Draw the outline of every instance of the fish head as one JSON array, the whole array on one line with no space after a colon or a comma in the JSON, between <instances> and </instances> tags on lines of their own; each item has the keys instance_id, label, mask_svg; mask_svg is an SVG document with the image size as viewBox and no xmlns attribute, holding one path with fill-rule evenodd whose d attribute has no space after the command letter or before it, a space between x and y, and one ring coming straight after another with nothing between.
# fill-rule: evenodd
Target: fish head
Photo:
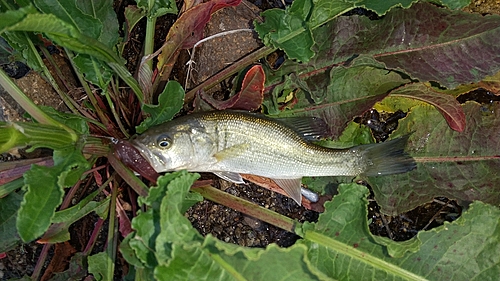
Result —
<instances>
[{"instance_id":1,"label":"fish head","mask_svg":"<svg viewBox=\"0 0 500 281\"><path fill-rule=\"evenodd\" d=\"M132 139L131 142L150 163L153 168L159 173L169 171L173 171L185 169L194 172L201 162L200 158L208 154L212 146L212 141L204 131L203 128L192 122L188 123L180 123L171 121L151 128L142 134Z\"/></svg>"}]
</instances>

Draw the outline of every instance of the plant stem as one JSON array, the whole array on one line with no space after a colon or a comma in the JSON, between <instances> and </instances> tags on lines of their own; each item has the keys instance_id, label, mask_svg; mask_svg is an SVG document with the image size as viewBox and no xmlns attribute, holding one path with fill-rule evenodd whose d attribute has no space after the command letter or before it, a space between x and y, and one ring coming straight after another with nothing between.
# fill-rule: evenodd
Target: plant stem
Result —
<instances>
[{"instance_id":1,"label":"plant stem","mask_svg":"<svg viewBox=\"0 0 500 281\"><path fill-rule=\"evenodd\" d=\"M0 84L4 89L4 90L10 94L13 99L37 121L41 123L58 127L68 132L72 141L75 142L78 140L78 135L71 129L65 125L55 120L37 107L30 98L27 97L19 88L7 75L1 68L0 71Z\"/></svg>"},{"instance_id":2,"label":"plant stem","mask_svg":"<svg viewBox=\"0 0 500 281\"><path fill-rule=\"evenodd\" d=\"M300 225L300 223L292 219L270 210L225 192L208 185L201 187L193 188L192 191L199 193L205 198L217 203L218 203L245 214L259 219L282 229L295 233L295 228Z\"/></svg>"},{"instance_id":3,"label":"plant stem","mask_svg":"<svg viewBox=\"0 0 500 281\"><path fill-rule=\"evenodd\" d=\"M103 90L107 101L113 115L118 126L123 134L124 134L125 138L129 138L130 136L130 135L125 128L122 123L120 119L120 117L117 113L115 108L114 103L111 99L109 91L106 89L107 90Z\"/></svg>"},{"instance_id":4,"label":"plant stem","mask_svg":"<svg viewBox=\"0 0 500 281\"><path fill-rule=\"evenodd\" d=\"M109 280L113 280L114 266L116 255L117 239L117 235L114 234L117 233L117 224L115 223L116 211L116 204L118 189L116 182L112 185L109 186L112 187L112 196L109 209L109 221L107 241L107 247L106 251L109 258L107 259L108 263L106 268L108 272L107 275L110 279Z\"/></svg>"}]
</instances>

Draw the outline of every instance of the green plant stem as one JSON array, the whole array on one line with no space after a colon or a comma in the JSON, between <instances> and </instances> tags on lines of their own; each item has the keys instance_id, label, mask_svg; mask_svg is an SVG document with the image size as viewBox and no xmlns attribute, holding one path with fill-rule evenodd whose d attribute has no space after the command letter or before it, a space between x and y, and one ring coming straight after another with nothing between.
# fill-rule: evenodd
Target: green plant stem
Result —
<instances>
[{"instance_id":1,"label":"green plant stem","mask_svg":"<svg viewBox=\"0 0 500 281\"><path fill-rule=\"evenodd\" d=\"M288 231L295 233L296 227L300 226L300 223L280 214L230 194L222 191L211 186L207 185L201 187L193 188L192 191L199 193L205 198L228 207L235 210L256 218Z\"/></svg>"},{"instance_id":2,"label":"green plant stem","mask_svg":"<svg viewBox=\"0 0 500 281\"><path fill-rule=\"evenodd\" d=\"M110 150L108 145L103 143L103 139L95 137L89 136L88 135L85 139L85 144L83 148L83 153L92 155L96 157L101 157L105 156L109 153L109 149Z\"/></svg>"},{"instance_id":3,"label":"green plant stem","mask_svg":"<svg viewBox=\"0 0 500 281\"><path fill-rule=\"evenodd\" d=\"M72 129L61 123L55 120L37 107L32 100L27 97L7 75L1 68L0 71L0 84L22 108L36 120L40 123L55 126L60 128L64 130L69 134L72 141L75 142L78 140L78 135Z\"/></svg>"},{"instance_id":4,"label":"green plant stem","mask_svg":"<svg viewBox=\"0 0 500 281\"><path fill-rule=\"evenodd\" d=\"M107 275L110 278L107 280L112 281L113 279L114 267L116 255L117 241L117 235L115 235L117 232L117 225L115 221L116 213L116 204L118 189L116 182L112 186L112 196L109 209L109 221L107 241L108 246L106 250L108 257L107 262L108 260L107 267L106 266L108 272Z\"/></svg>"},{"instance_id":5,"label":"green plant stem","mask_svg":"<svg viewBox=\"0 0 500 281\"><path fill-rule=\"evenodd\" d=\"M276 48L267 47L265 46L258 49L247 56L232 64L218 73L211 77L194 88L188 91L185 96L185 104L191 103L195 96L198 91L202 90L206 90L216 85L225 79L236 73L240 71L249 65L260 59L265 57L270 54L276 50Z\"/></svg>"}]
</instances>

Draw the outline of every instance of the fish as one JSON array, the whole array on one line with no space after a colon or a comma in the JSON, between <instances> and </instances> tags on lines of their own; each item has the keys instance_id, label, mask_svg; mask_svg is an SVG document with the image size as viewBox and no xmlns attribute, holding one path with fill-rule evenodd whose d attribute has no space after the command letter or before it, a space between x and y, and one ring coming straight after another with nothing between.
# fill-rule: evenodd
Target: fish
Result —
<instances>
[{"instance_id":1,"label":"fish","mask_svg":"<svg viewBox=\"0 0 500 281\"><path fill-rule=\"evenodd\" d=\"M298 117L286 118L273 118L262 114L227 110L225 111L212 111L189 114L150 128L143 133L132 138L131 142L158 173L181 170L193 172L210 172L225 180L240 184L244 183L241 174L251 174L271 178L294 200L300 205L302 200L301 191L301 177L342 176L380 176L407 172L417 167L414 159L404 151L409 135L381 143L361 145L345 149L334 149L317 145L311 140L321 134L318 126L314 126L314 119L302 119Z\"/></svg>"}]
</instances>

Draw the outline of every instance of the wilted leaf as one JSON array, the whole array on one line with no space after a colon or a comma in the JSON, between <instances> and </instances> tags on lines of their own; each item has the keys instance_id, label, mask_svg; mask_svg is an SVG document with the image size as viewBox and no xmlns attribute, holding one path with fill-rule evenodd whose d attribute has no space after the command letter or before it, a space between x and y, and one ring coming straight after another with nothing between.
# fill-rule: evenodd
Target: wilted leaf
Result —
<instances>
[{"instance_id":1,"label":"wilted leaf","mask_svg":"<svg viewBox=\"0 0 500 281\"><path fill-rule=\"evenodd\" d=\"M399 129L395 132L399 135L412 132L407 149L417 162L417 169L405 174L372 178L368 179L375 193L375 197L383 212L393 214L410 210L437 197L441 196L466 202L478 200L496 205L500 204L500 159L499 155L500 145L499 133L500 123L500 104L496 102L489 105L483 106L474 102L467 102L463 107L465 114L467 126L462 133L451 130L445 120L442 119L438 111L427 105L414 106L405 119L400 120Z\"/></svg>"},{"instance_id":2,"label":"wilted leaf","mask_svg":"<svg viewBox=\"0 0 500 281\"><path fill-rule=\"evenodd\" d=\"M136 126L137 133L142 133L150 127L157 125L170 120L179 112L183 105L184 97L184 91L182 87L178 82L172 80L167 83L165 88L158 98L158 105L152 105L144 104L142 108L144 112L145 112L151 115L147 118L138 126Z\"/></svg>"},{"instance_id":3,"label":"wilted leaf","mask_svg":"<svg viewBox=\"0 0 500 281\"><path fill-rule=\"evenodd\" d=\"M246 72L241 88L241 91L227 100L221 101L216 100L209 95L203 92L200 95L202 99L218 110L233 109L237 109L249 111L255 111L262 105L265 77L263 69L261 65L255 65Z\"/></svg>"}]
</instances>

